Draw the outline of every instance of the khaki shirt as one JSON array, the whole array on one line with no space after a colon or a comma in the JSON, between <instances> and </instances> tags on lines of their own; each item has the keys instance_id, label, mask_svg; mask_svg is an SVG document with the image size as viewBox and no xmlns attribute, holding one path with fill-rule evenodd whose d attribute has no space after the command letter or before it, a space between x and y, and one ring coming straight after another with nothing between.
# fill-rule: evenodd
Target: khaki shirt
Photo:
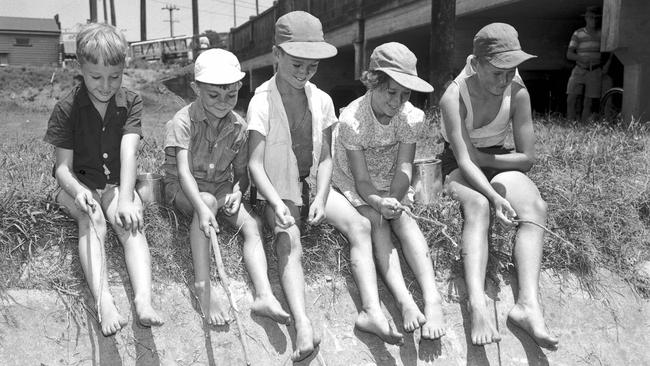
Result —
<instances>
[{"instance_id":1,"label":"khaki shirt","mask_svg":"<svg viewBox=\"0 0 650 366\"><path fill-rule=\"evenodd\" d=\"M190 168L194 178L198 181L218 183L226 181L232 181L232 169L245 169L247 165L248 151L247 139L248 135L246 121L235 112L231 112L218 124L208 122L203 106L198 102L193 102L176 113L174 117L166 123L165 150L165 162L163 166L167 179L178 178L176 155L176 147L188 150Z\"/></svg>"}]
</instances>

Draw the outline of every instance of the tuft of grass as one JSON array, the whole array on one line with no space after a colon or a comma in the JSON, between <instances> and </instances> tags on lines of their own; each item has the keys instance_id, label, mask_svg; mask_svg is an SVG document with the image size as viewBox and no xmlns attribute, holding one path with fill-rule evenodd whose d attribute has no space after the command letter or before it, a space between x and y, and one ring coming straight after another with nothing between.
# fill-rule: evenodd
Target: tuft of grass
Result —
<instances>
[{"instance_id":1,"label":"tuft of grass","mask_svg":"<svg viewBox=\"0 0 650 366\"><path fill-rule=\"evenodd\" d=\"M545 240L543 267L577 274L591 291L598 290L597 275L601 267L621 275L644 296L650 296L650 284L637 278L634 268L638 263L650 259L650 175L650 132L648 126L634 122L627 124L568 124L565 120L538 116L535 120L538 160L529 174L549 206L548 228L569 241L571 246L548 235ZM27 113L25 105L17 102L1 118L13 131L0 136L0 170L7 173L0 175L0 288L53 288L64 294L76 294L86 285L78 260L76 224L60 211L47 195L57 185L52 177L53 150L20 121L40 119L42 132L50 111L40 110ZM146 233L152 255L154 281L192 284L193 271L188 232L191 220L168 207L152 205L145 209ZM145 136L139 147L138 172L159 172L163 161L164 125L180 107L160 89L152 87L161 77L158 70L132 70L128 76L134 89L149 93L143 118ZM428 206L416 206L413 212L421 218L420 225L429 245L436 272L440 278L463 274L459 250L441 232L441 224L456 243L461 243L462 217L457 202L443 195L436 203ZM350 276L349 247L345 238L329 225L306 227L302 234L304 265L307 281L316 281L324 276ZM489 234L490 249L488 277L496 281L498 273L513 270L511 254L515 231L494 226ZM222 221L222 232L219 236L226 270L233 278L248 280L242 258L242 238ZM430 111L418 144L417 157L431 157L441 151L438 112ZM108 275L110 282L127 282L122 249L110 229L107 241ZM265 230L264 239L271 281L277 281L277 260L270 231ZM415 281L404 261L407 283ZM0 104L9 102L0 92ZM43 81L50 71L41 73ZM261 204L255 210L261 215Z\"/></svg>"}]
</instances>

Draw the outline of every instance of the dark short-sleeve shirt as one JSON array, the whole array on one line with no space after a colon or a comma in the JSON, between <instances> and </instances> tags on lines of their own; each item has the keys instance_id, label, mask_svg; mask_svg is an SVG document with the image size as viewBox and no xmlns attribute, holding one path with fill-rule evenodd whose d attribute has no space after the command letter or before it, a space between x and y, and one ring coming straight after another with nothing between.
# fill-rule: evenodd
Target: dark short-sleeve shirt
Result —
<instances>
[{"instance_id":1,"label":"dark short-sleeve shirt","mask_svg":"<svg viewBox=\"0 0 650 366\"><path fill-rule=\"evenodd\" d=\"M127 134L134 133L142 137L141 118L143 105L142 100L138 94L122 87L116 93L109 101L105 115L103 120L91 101L86 88L83 82L56 104L48 122L48 126L44 141L60 148L73 150L73 172L80 181L91 189L103 189L106 184L120 184L120 148L122 136Z\"/></svg>"},{"instance_id":2,"label":"dark short-sleeve shirt","mask_svg":"<svg viewBox=\"0 0 650 366\"><path fill-rule=\"evenodd\" d=\"M244 119L234 112L230 112L218 125L209 122L204 109L200 103L195 102L179 110L176 114L166 125L165 150L165 162L163 166L165 173L166 179L177 179L176 147L187 149L191 172L195 180L214 183L219 183L232 180L232 172L233 168L237 170L246 169L248 157L248 138L247 125Z\"/></svg>"}]
</instances>

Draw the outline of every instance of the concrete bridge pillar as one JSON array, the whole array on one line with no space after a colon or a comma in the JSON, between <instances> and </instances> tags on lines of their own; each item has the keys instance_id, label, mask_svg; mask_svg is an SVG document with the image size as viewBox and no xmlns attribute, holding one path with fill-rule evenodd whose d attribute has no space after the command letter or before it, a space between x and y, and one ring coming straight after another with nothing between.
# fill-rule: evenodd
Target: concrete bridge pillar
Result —
<instances>
[{"instance_id":1,"label":"concrete bridge pillar","mask_svg":"<svg viewBox=\"0 0 650 366\"><path fill-rule=\"evenodd\" d=\"M645 1L604 0L602 37L601 50L609 52L614 52L624 65L624 89L622 114L625 121L629 121L633 118L643 122L650 121L650 49L644 46L647 42L647 36L650 32L650 23L647 18L650 13L650 2Z\"/></svg>"}]
</instances>

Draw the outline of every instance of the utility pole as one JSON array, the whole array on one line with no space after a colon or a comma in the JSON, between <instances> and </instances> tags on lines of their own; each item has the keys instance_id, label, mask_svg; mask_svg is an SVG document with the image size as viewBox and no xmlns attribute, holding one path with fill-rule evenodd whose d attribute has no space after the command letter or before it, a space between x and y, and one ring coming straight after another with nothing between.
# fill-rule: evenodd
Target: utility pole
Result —
<instances>
[{"instance_id":1,"label":"utility pole","mask_svg":"<svg viewBox=\"0 0 650 366\"><path fill-rule=\"evenodd\" d=\"M90 12L90 17L89 21L90 23L94 23L97 22L97 0L89 0Z\"/></svg>"},{"instance_id":2,"label":"utility pole","mask_svg":"<svg viewBox=\"0 0 650 366\"><path fill-rule=\"evenodd\" d=\"M456 75L452 74L453 66L453 57L455 46L456 0L431 0L431 26L430 28L431 36L429 48L429 81L434 87L434 92L429 95L429 99L430 105L437 105L441 97L445 90L445 84Z\"/></svg>"},{"instance_id":3,"label":"utility pole","mask_svg":"<svg viewBox=\"0 0 650 366\"><path fill-rule=\"evenodd\" d=\"M116 26L116 22L115 9L114 0L110 0L110 11L111 25Z\"/></svg>"},{"instance_id":4,"label":"utility pole","mask_svg":"<svg viewBox=\"0 0 650 366\"><path fill-rule=\"evenodd\" d=\"M235 28L237 23L236 18L236 0L233 0L233 28Z\"/></svg>"},{"instance_id":5,"label":"utility pole","mask_svg":"<svg viewBox=\"0 0 650 366\"><path fill-rule=\"evenodd\" d=\"M192 0L192 12L193 36L197 36L199 33L199 21L198 4L198 0Z\"/></svg>"},{"instance_id":6,"label":"utility pole","mask_svg":"<svg viewBox=\"0 0 650 366\"><path fill-rule=\"evenodd\" d=\"M259 0L255 0L255 3L256 15L259 15Z\"/></svg>"},{"instance_id":7,"label":"utility pole","mask_svg":"<svg viewBox=\"0 0 650 366\"><path fill-rule=\"evenodd\" d=\"M146 0L140 0L140 25L141 41L143 41L147 40L146 29Z\"/></svg>"},{"instance_id":8,"label":"utility pole","mask_svg":"<svg viewBox=\"0 0 650 366\"><path fill-rule=\"evenodd\" d=\"M108 23L108 16L106 4L106 0L103 0L102 3L103 3L103 7L104 23Z\"/></svg>"},{"instance_id":9,"label":"utility pole","mask_svg":"<svg viewBox=\"0 0 650 366\"><path fill-rule=\"evenodd\" d=\"M178 21L173 20L173 11L176 10L180 10L176 5L172 4L167 4L166 6L161 9L164 10L168 10L169 12L170 33L170 37L173 37L173 23Z\"/></svg>"}]
</instances>

